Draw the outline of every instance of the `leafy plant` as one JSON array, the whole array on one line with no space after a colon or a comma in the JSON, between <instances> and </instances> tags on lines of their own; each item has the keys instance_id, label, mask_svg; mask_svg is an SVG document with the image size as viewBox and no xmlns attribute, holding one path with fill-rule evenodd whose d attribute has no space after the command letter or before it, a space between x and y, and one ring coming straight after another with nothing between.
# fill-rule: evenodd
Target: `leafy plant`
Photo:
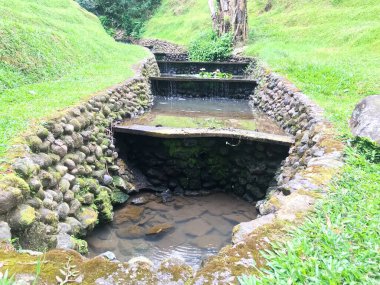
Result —
<instances>
[{"instance_id":1,"label":"leafy plant","mask_svg":"<svg viewBox=\"0 0 380 285\"><path fill-rule=\"evenodd\" d=\"M215 32L209 32L207 33L202 33L190 43L189 50L189 56L190 60L197 61L211 61L226 60L231 56L233 47L233 39L232 34L228 33L223 35L219 37Z\"/></svg>"},{"instance_id":2,"label":"leafy plant","mask_svg":"<svg viewBox=\"0 0 380 285\"><path fill-rule=\"evenodd\" d=\"M0 285L13 285L14 283L14 278L13 276L9 276L8 270L6 270L4 274L0 272Z\"/></svg>"},{"instance_id":3,"label":"leafy plant","mask_svg":"<svg viewBox=\"0 0 380 285\"><path fill-rule=\"evenodd\" d=\"M213 72L206 72L204 68L203 67L200 71L200 73L198 75L203 78L232 78L232 74L230 73L224 73L222 72L218 69Z\"/></svg>"},{"instance_id":4,"label":"leafy plant","mask_svg":"<svg viewBox=\"0 0 380 285\"><path fill-rule=\"evenodd\" d=\"M68 257L68 259L63 269L60 269L61 276L56 276L56 279L59 285L63 285L75 282L75 278L79 275L79 271L75 270L76 266L71 264L71 257Z\"/></svg>"}]
</instances>

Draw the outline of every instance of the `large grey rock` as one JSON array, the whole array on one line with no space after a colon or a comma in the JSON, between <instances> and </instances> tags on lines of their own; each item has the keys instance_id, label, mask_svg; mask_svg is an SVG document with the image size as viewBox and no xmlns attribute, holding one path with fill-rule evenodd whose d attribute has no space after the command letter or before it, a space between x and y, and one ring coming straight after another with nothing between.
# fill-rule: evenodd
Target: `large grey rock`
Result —
<instances>
[{"instance_id":1,"label":"large grey rock","mask_svg":"<svg viewBox=\"0 0 380 285\"><path fill-rule=\"evenodd\" d=\"M369 138L376 142L380 145L380 95L374 95L365 98L360 102L356 106L353 112L352 116L350 120L350 124L351 132L356 136Z\"/></svg>"},{"instance_id":2,"label":"large grey rock","mask_svg":"<svg viewBox=\"0 0 380 285\"><path fill-rule=\"evenodd\" d=\"M19 204L23 199L22 191L20 189L12 187L8 187L4 189L0 189L0 215L8 213L8 212Z\"/></svg>"}]
</instances>

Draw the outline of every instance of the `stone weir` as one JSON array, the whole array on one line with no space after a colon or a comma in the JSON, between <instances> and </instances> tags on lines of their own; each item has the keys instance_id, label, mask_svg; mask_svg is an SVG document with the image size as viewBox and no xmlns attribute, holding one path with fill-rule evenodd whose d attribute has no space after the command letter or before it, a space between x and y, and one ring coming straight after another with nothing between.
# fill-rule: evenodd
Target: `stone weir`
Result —
<instances>
[{"instance_id":1,"label":"stone weir","mask_svg":"<svg viewBox=\"0 0 380 285\"><path fill-rule=\"evenodd\" d=\"M257 84L255 80L250 79L232 78L231 79L203 78L193 76L164 76L160 77L151 77L153 94L156 96L169 97L192 97L207 98L211 97L237 99L248 99L250 95L252 95Z\"/></svg>"},{"instance_id":2,"label":"stone weir","mask_svg":"<svg viewBox=\"0 0 380 285\"><path fill-rule=\"evenodd\" d=\"M205 192L209 193L220 192L232 193L241 197L250 202L259 200L265 197L267 190L282 162L286 157L293 141L291 137L240 130L208 129L175 128L155 127L133 125L115 127L114 129L117 146L120 150L120 156L139 169L147 176L149 182L156 187L168 188L175 193L183 193L190 196L194 193Z\"/></svg>"}]
</instances>

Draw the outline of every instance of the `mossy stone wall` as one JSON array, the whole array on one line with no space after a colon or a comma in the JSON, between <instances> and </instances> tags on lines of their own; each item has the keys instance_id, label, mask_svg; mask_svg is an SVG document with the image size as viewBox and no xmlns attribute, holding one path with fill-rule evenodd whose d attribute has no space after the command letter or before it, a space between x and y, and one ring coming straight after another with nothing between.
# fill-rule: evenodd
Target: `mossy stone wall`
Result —
<instances>
[{"instance_id":1,"label":"mossy stone wall","mask_svg":"<svg viewBox=\"0 0 380 285\"><path fill-rule=\"evenodd\" d=\"M5 206L0 209L0 221L5 221L10 225L13 238L19 238L20 245L24 248L39 250L47 248L76 248L72 237L82 237L100 221L110 221L113 217L112 203L126 200L128 189L128 178L121 175L118 157L113 140L112 127L116 122L141 114L152 105L152 96L149 77L159 75L158 67L154 58L149 58L139 66L135 77L119 85L99 94L43 123L35 130L31 130L26 138L25 154L14 161L11 171L17 175L7 175L0 179L0 204Z\"/></svg>"}]
</instances>

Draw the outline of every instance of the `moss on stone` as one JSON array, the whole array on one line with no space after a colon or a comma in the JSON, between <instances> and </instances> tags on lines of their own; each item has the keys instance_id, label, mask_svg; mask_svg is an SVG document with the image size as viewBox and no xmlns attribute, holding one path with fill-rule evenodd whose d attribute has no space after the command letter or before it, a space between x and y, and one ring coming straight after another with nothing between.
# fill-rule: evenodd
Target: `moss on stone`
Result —
<instances>
[{"instance_id":1,"label":"moss on stone","mask_svg":"<svg viewBox=\"0 0 380 285\"><path fill-rule=\"evenodd\" d=\"M97 207L98 210L100 215L100 219L103 221L108 222L113 220L113 207L111 201L110 195L107 190L101 189L94 202Z\"/></svg>"},{"instance_id":2,"label":"moss on stone","mask_svg":"<svg viewBox=\"0 0 380 285\"><path fill-rule=\"evenodd\" d=\"M14 188L19 189L22 193L23 196L28 196L30 192L30 190L29 186L26 181L25 181L21 178L15 175L11 174L9 174L0 179L0 190L5 191L7 191L8 188Z\"/></svg>"},{"instance_id":3,"label":"moss on stone","mask_svg":"<svg viewBox=\"0 0 380 285\"><path fill-rule=\"evenodd\" d=\"M78 216L79 220L84 228L89 229L87 230L92 230L98 222L98 212L90 206L91 207L82 207L80 212Z\"/></svg>"},{"instance_id":4,"label":"moss on stone","mask_svg":"<svg viewBox=\"0 0 380 285\"><path fill-rule=\"evenodd\" d=\"M86 241L78 238L72 237L71 238L71 239L74 245L74 249L77 251L82 254L87 254L88 252L88 245Z\"/></svg>"},{"instance_id":5,"label":"moss on stone","mask_svg":"<svg viewBox=\"0 0 380 285\"><path fill-rule=\"evenodd\" d=\"M283 238L287 224L282 221L276 220L274 222L264 226L247 237L244 241L233 246L229 245L225 247L215 256L206 261L205 265L197 272L194 281L201 277L207 278L212 284L212 279L216 285L219 280L214 280L217 272L228 272L235 277L245 275L257 274L259 269L266 267L265 260L259 251L265 250L270 248L268 240L284 239Z\"/></svg>"},{"instance_id":6,"label":"moss on stone","mask_svg":"<svg viewBox=\"0 0 380 285\"><path fill-rule=\"evenodd\" d=\"M30 226L36 219L36 214L35 209L29 206L26 207L20 210L20 224L21 224L26 227Z\"/></svg>"}]
</instances>

